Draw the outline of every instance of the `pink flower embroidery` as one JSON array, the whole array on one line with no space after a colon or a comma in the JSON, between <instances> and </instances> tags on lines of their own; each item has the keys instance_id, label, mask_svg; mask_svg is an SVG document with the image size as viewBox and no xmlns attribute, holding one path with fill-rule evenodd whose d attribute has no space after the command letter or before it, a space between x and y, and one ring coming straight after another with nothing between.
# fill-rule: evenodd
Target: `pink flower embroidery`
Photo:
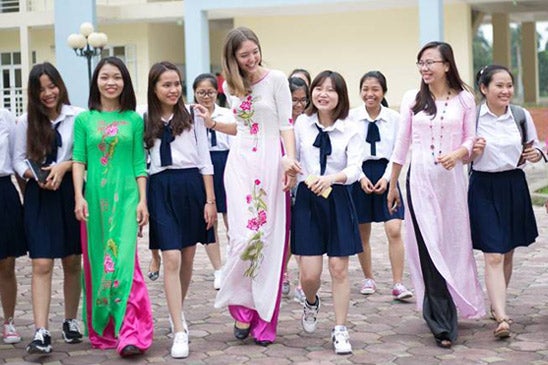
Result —
<instances>
[{"instance_id":1,"label":"pink flower embroidery","mask_svg":"<svg viewBox=\"0 0 548 365\"><path fill-rule=\"evenodd\" d=\"M251 110L251 106L252 106L251 102L246 100L247 101L243 101L240 105L239 108L244 111L248 111Z\"/></svg>"},{"instance_id":2,"label":"pink flower embroidery","mask_svg":"<svg viewBox=\"0 0 548 365\"><path fill-rule=\"evenodd\" d=\"M289 124L293 124L294 122L292 118L289 118Z\"/></svg>"},{"instance_id":3,"label":"pink flower embroidery","mask_svg":"<svg viewBox=\"0 0 548 365\"><path fill-rule=\"evenodd\" d=\"M251 230L256 231L260 228L260 225L257 219L255 218L251 218L253 219L249 219L246 227Z\"/></svg>"},{"instance_id":4,"label":"pink flower embroidery","mask_svg":"<svg viewBox=\"0 0 548 365\"><path fill-rule=\"evenodd\" d=\"M266 216L266 212L264 210L260 210L258 213L258 224L261 226L266 223L267 218Z\"/></svg>"},{"instance_id":5,"label":"pink flower embroidery","mask_svg":"<svg viewBox=\"0 0 548 365\"><path fill-rule=\"evenodd\" d=\"M116 303L120 303L121 301L121 299L119 298L117 298L113 301Z\"/></svg>"},{"instance_id":6,"label":"pink flower embroidery","mask_svg":"<svg viewBox=\"0 0 548 365\"><path fill-rule=\"evenodd\" d=\"M106 148L106 144L104 143L100 143L98 146L98 147L101 152L105 152Z\"/></svg>"},{"instance_id":7,"label":"pink flower embroidery","mask_svg":"<svg viewBox=\"0 0 548 365\"><path fill-rule=\"evenodd\" d=\"M107 136L115 136L118 132L118 127L115 123L108 125L105 129L104 134Z\"/></svg>"},{"instance_id":8,"label":"pink flower embroidery","mask_svg":"<svg viewBox=\"0 0 548 365\"><path fill-rule=\"evenodd\" d=\"M114 280L113 285L114 288L117 288L119 285L119 281L118 280Z\"/></svg>"},{"instance_id":9,"label":"pink flower embroidery","mask_svg":"<svg viewBox=\"0 0 548 365\"><path fill-rule=\"evenodd\" d=\"M254 185L260 185L261 183L262 182L258 179L255 179L254 183L256 184Z\"/></svg>"},{"instance_id":10,"label":"pink flower embroidery","mask_svg":"<svg viewBox=\"0 0 548 365\"><path fill-rule=\"evenodd\" d=\"M102 156L100 160L100 163L104 166L106 166L108 163L108 156Z\"/></svg>"},{"instance_id":11,"label":"pink flower embroidery","mask_svg":"<svg viewBox=\"0 0 548 365\"><path fill-rule=\"evenodd\" d=\"M256 146L255 148L254 146L252 149L252 152L256 152L257 150Z\"/></svg>"},{"instance_id":12,"label":"pink flower embroidery","mask_svg":"<svg viewBox=\"0 0 548 365\"><path fill-rule=\"evenodd\" d=\"M252 123L251 127L250 128L250 134L255 135L258 133L259 129L258 123Z\"/></svg>"},{"instance_id":13,"label":"pink flower embroidery","mask_svg":"<svg viewBox=\"0 0 548 365\"><path fill-rule=\"evenodd\" d=\"M114 268L114 263L112 260L112 259L109 254L107 254L105 255L104 264L104 270L107 274L108 273L114 272L115 266Z\"/></svg>"},{"instance_id":14,"label":"pink flower embroidery","mask_svg":"<svg viewBox=\"0 0 548 365\"><path fill-rule=\"evenodd\" d=\"M246 196L246 200L247 204L250 204L252 200L252 196L250 194Z\"/></svg>"}]
</instances>

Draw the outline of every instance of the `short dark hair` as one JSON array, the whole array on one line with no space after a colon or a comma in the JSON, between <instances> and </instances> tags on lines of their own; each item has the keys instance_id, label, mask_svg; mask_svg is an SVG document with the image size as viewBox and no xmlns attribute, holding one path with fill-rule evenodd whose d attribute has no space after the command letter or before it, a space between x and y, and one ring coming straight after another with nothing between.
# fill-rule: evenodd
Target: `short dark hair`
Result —
<instances>
[{"instance_id":1,"label":"short dark hair","mask_svg":"<svg viewBox=\"0 0 548 365\"><path fill-rule=\"evenodd\" d=\"M202 73L195 78L192 85L193 89L194 93L195 92L199 84L203 81L209 81L216 90L218 89L218 84L217 79L214 74L208 73Z\"/></svg>"},{"instance_id":2,"label":"short dark hair","mask_svg":"<svg viewBox=\"0 0 548 365\"><path fill-rule=\"evenodd\" d=\"M436 48L440 53L441 57L444 62L449 64L449 69L446 76L449 88L454 90L461 91L466 89L465 85L460 76L456 64L452 47L448 43L436 41L427 43L423 46L417 55L417 61L420 61L422 55L427 49ZM427 114L435 116L437 112L437 107L427 84L422 79L421 81L420 89L416 96L415 103L412 109L413 113L416 114L423 110Z\"/></svg>"},{"instance_id":3,"label":"short dark hair","mask_svg":"<svg viewBox=\"0 0 548 365\"><path fill-rule=\"evenodd\" d=\"M386 94L388 89L387 88L387 84L386 77L379 71L375 70L373 71L369 71L362 76L359 83L359 90L361 91L363 84L364 83L366 79L373 78L377 80L380 85L384 95L385 94ZM385 97L382 98L384 99L380 102L383 106L387 107L389 106L387 101Z\"/></svg>"},{"instance_id":4,"label":"short dark hair","mask_svg":"<svg viewBox=\"0 0 548 365\"><path fill-rule=\"evenodd\" d=\"M512 73L507 67L501 65L494 64L488 65L479 70L476 76L476 85L482 97L486 97L481 90L481 85L488 87L492 80L494 75L499 72L507 72L510 76L512 80L512 83L515 83L514 75Z\"/></svg>"},{"instance_id":5,"label":"short dark hair","mask_svg":"<svg viewBox=\"0 0 548 365\"><path fill-rule=\"evenodd\" d=\"M97 83L98 79L99 73L103 66L107 64L111 64L119 69L123 79L124 85L120 98L120 111L136 110L136 97L129 72L126 66L122 60L116 57L107 57L100 60L95 69L92 77L88 102L88 108L91 110L102 110L101 98Z\"/></svg>"},{"instance_id":6,"label":"short dark hair","mask_svg":"<svg viewBox=\"0 0 548 365\"><path fill-rule=\"evenodd\" d=\"M308 85L312 84L311 83L311 76L309 72L305 69L299 68L295 68L297 69L292 70L289 77L294 77L294 74L299 73L301 73L306 77Z\"/></svg>"},{"instance_id":7,"label":"short dark hair","mask_svg":"<svg viewBox=\"0 0 548 365\"><path fill-rule=\"evenodd\" d=\"M293 92L301 89L304 90L306 95L307 99L309 98L309 89L305 81L298 77L290 77L288 80L289 88L292 95L294 93Z\"/></svg>"},{"instance_id":8,"label":"short dark hair","mask_svg":"<svg viewBox=\"0 0 548 365\"><path fill-rule=\"evenodd\" d=\"M337 72L329 70L326 70L319 73L312 82L310 88L310 92L313 93L314 88L320 85L328 78L330 79L339 98L338 103L333 113L334 120L340 119L344 119L348 116L350 107L349 104L349 99L347 86L345 81L341 74ZM316 107L312 101L304 112L309 116L318 112Z\"/></svg>"}]
</instances>

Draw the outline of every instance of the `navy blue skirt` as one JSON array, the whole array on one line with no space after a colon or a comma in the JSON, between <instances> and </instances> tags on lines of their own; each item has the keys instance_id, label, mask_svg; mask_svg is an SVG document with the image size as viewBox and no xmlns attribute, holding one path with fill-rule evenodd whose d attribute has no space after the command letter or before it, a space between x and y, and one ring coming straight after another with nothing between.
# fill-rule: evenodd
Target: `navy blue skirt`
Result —
<instances>
[{"instance_id":1,"label":"navy blue skirt","mask_svg":"<svg viewBox=\"0 0 548 365\"><path fill-rule=\"evenodd\" d=\"M374 193L366 194L361 187L359 180L353 184L351 188L352 193L352 198L356 208L359 224L375 222L385 222L394 219L398 219L403 220L404 216L404 209L402 195L398 184L397 189L402 203L392 215L388 209L387 202L388 188L384 193L379 195ZM389 160L383 159L379 160L368 160L363 162L362 166L362 170L367 177L375 185L383 175Z\"/></svg>"},{"instance_id":2,"label":"navy blue skirt","mask_svg":"<svg viewBox=\"0 0 548 365\"><path fill-rule=\"evenodd\" d=\"M71 172L67 172L64 176L58 190L53 191L40 188L34 179L28 180L25 190L24 199L24 217L25 231L27 239L29 255L32 259L39 258L62 258L72 255L81 255L80 222L76 220L74 210L75 206L74 191Z\"/></svg>"},{"instance_id":3,"label":"navy blue skirt","mask_svg":"<svg viewBox=\"0 0 548 365\"><path fill-rule=\"evenodd\" d=\"M206 230L206 223L204 217L204 208L206 201L205 189L202 175L196 167L187 169L168 169L159 173L151 175L148 180L148 190L147 194L148 206L150 216L149 239L151 249L158 248L162 250L178 250L195 245L199 242L204 244L215 242L213 229Z\"/></svg>"},{"instance_id":4,"label":"navy blue skirt","mask_svg":"<svg viewBox=\"0 0 548 365\"><path fill-rule=\"evenodd\" d=\"M24 231L23 214L23 210L18 193L11 180L11 176L0 177L0 260L10 257L19 257L27 254L27 246Z\"/></svg>"},{"instance_id":5,"label":"navy blue skirt","mask_svg":"<svg viewBox=\"0 0 548 365\"><path fill-rule=\"evenodd\" d=\"M219 213L227 213L226 202L226 193L224 183L224 173L228 155L229 151L227 150L225 151L210 151L211 160L213 165L214 171L213 182L214 180L214 189L216 201L217 211Z\"/></svg>"},{"instance_id":6,"label":"navy blue skirt","mask_svg":"<svg viewBox=\"0 0 548 365\"><path fill-rule=\"evenodd\" d=\"M473 247L487 253L506 253L519 246L528 246L536 240L538 232L529 191L524 173L520 168L508 171L492 173L472 171L470 179L468 199Z\"/></svg>"},{"instance_id":7,"label":"navy blue skirt","mask_svg":"<svg viewBox=\"0 0 548 365\"><path fill-rule=\"evenodd\" d=\"M312 256L323 255L345 257L362 252L362 246L359 234L356 212L347 186L337 184L332 186L333 190L327 199L313 193L303 181L297 187L296 201L292 211L291 232L291 250L292 254Z\"/></svg>"}]
</instances>

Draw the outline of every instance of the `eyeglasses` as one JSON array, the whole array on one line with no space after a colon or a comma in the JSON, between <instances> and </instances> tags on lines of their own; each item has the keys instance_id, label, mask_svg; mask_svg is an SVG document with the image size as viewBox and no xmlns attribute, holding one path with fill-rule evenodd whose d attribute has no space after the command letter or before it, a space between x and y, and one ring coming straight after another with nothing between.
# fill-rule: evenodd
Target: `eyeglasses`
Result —
<instances>
[{"instance_id":1,"label":"eyeglasses","mask_svg":"<svg viewBox=\"0 0 548 365\"><path fill-rule=\"evenodd\" d=\"M308 99L307 98L303 98L301 99L292 99L292 104L295 105L299 104L299 103L303 105L306 105L308 103Z\"/></svg>"},{"instance_id":2,"label":"eyeglasses","mask_svg":"<svg viewBox=\"0 0 548 365\"><path fill-rule=\"evenodd\" d=\"M420 69L423 67L425 67L428 69L430 69L434 63L445 63L445 61L441 60L432 60L428 59L430 60L420 61L416 62L417 67Z\"/></svg>"},{"instance_id":3,"label":"eyeglasses","mask_svg":"<svg viewBox=\"0 0 548 365\"><path fill-rule=\"evenodd\" d=\"M215 91L200 91L196 92L196 95L202 97L212 97L216 95L218 93Z\"/></svg>"}]
</instances>

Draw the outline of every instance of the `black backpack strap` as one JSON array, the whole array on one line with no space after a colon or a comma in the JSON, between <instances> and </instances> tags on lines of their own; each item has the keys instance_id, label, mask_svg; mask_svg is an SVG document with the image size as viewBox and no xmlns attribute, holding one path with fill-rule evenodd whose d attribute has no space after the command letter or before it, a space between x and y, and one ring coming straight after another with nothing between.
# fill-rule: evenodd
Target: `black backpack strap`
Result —
<instances>
[{"instance_id":1,"label":"black backpack strap","mask_svg":"<svg viewBox=\"0 0 548 365\"><path fill-rule=\"evenodd\" d=\"M510 108L515 121L519 131L521 135L522 144L525 144L527 141L527 129L526 118L525 113L522 107L518 106L519 105L510 104Z\"/></svg>"}]
</instances>

